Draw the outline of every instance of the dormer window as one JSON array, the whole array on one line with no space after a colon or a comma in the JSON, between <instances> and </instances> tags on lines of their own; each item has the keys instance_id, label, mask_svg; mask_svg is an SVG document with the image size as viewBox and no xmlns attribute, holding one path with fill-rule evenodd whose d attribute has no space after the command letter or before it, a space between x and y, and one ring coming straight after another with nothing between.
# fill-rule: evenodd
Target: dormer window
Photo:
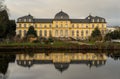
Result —
<instances>
[{"instance_id":1,"label":"dormer window","mask_svg":"<svg viewBox=\"0 0 120 79\"><path fill-rule=\"evenodd\" d=\"M103 22L106 20L102 19L102 23Z\"/></svg>"},{"instance_id":2,"label":"dormer window","mask_svg":"<svg viewBox=\"0 0 120 79\"><path fill-rule=\"evenodd\" d=\"M63 16L61 16L61 19L63 19Z\"/></svg>"},{"instance_id":3,"label":"dormer window","mask_svg":"<svg viewBox=\"0 0 120 79\"><path fill-rule=\"evenodd\" d=\"M97 19L97 22L99 22L99 19Z\"/></svg>"},{"instance_id":4,"label":"dormer window","mask_svg":"<svg viewBox=\"0 0 120 79\"><path fill-rule=\"evenodd\" d=\"M26 22L26 19L24 19L24 22Z\"/></svg>"},{"instance_id":5,"label":"dormer window","mask_svg":"<svg viewBox=\"0 0 120 79\"><path fill-rule=\"evenodd\" d=\"M19 22L21 22L21 19L19 19Z\"/></svg>"},{"instance_id":6,"label":"dormer window","mask_svg":"<svg viewBox=\"0 0 120 79\"><path fill-rule=\"evenodd\" d=\"M94 22L94 19L92 19L92 22Z\"/></svg>"},{"instance_id":7,"label":"dormer window","mask_svg":"<svg viewBox=\"0 0 120 79\"><path fill-rule=\"evenodd\" d=\"M30 22L33 20L29 19L29 23Z\"/></svg>"}]
</instances>

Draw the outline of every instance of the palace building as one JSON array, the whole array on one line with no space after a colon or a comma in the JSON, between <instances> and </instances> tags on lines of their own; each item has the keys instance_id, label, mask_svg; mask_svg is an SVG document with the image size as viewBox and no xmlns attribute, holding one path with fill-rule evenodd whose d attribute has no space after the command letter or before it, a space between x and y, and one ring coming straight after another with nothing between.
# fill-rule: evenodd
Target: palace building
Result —
<instances>
[{"instance_id":1,"label":"palace building","mask_svg":"<svg viewBox=\"0 0 120 79\"><path fill-rule=\"evenodd\" d=\"M52 36L52 37L61 38L66 38L83 39L88 39L91 35L92 31L97 27L99 28L103 36L106 32L106 20L103 18L98 16L94 16L90 15L88 16L84 19L71 19L68 14L62 11L58 12L60 13L57 13L53 19L49 19L35 18L31 15L30 14L26 16L21 17L17 19L17 28L16 33L20 35L21 37L25 37L29 27L32 26L34 27L37 33L38 37L43 37L48 38Z\"/></svg>"}]
</instances>

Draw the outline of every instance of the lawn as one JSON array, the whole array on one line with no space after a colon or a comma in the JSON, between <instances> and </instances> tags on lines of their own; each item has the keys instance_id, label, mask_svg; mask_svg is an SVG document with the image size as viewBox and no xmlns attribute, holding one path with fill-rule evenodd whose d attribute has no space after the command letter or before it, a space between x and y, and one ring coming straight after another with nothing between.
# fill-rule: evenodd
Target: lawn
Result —
<instances>
[{"instance_id":1,"label":"lawn","mask_svg":"<svg viewBox=\"0 0 120 79\"><path fill-rule=\"evenodd\" d=\"M2 43L0 44L1 48L3 46L39 46L43 47L47 46L48 48L48 46L57 47L63 47L70 46L77 45L79 44L75 44L67 42L60 41L56 41L54 42L51 44L52 43L47 43L47 44L43 42L44 43L32 43L28 42L20 43Z\"/></svg>"}]
</instances>

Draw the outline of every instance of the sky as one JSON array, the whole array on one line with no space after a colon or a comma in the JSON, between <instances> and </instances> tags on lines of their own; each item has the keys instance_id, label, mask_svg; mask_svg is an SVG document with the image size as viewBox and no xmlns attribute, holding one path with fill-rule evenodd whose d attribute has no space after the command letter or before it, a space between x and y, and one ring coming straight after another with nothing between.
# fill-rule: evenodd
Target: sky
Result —
<instances>
[{"instance_id":1,"label":"sky","mask_svg":"<svg viewBox=\"0 0 120 79\"><path fill-rule=\"evenodd\" d=\"M108 26L112 26L119 25L120 27L120 0L6 0L5 2L5 6L6 4L9 10L10 18L11 19L15 19L15 20L20 17L23 16L30 14L32 15L36 18L54 18L55 14L62 10L63 11L67 13L70 17L71 18L77 18L82 19L86 17L90 14L94 16L98 16L103 17L106 19L107 23Z\"/></svg>"}]
</instances>

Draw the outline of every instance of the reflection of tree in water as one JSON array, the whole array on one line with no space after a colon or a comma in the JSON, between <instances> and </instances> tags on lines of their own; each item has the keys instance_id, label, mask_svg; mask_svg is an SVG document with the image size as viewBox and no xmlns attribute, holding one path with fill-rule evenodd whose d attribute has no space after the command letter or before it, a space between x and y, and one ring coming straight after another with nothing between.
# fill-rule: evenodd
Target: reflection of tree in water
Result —
<instances>
[{"instance_id":1,"label":"reflection of tree in water","mask_svg":"<svg viewBox=\"0 0 120 79\"><path fill-rule=\"evenodd\" d=\"M107 56L110 57L115 60L120 60L120 51L108 51Z\"/></svg>"},{"instance_id":2,"label":"reflection of tree in water","mask_svg":"<svg viewBox=\"0 0 120 79\"><path fill-rule=\"evenodd\" d=\"M15 60L15 55L12 55L0 54L0 74L1 72L4 76L7 72L9 62L14 62Z\"/></svg>"},{"instance_id":3,"label":"reflection of tree in water","mask_svg":"<svg viewBox=\"0 0 120 79\"><path fill-rule=\"evenodd\" d=\"M55 63L54 65L56 69L60 71L61 73L69 68L69 63Z\"/></svg>"}]
</instances>

